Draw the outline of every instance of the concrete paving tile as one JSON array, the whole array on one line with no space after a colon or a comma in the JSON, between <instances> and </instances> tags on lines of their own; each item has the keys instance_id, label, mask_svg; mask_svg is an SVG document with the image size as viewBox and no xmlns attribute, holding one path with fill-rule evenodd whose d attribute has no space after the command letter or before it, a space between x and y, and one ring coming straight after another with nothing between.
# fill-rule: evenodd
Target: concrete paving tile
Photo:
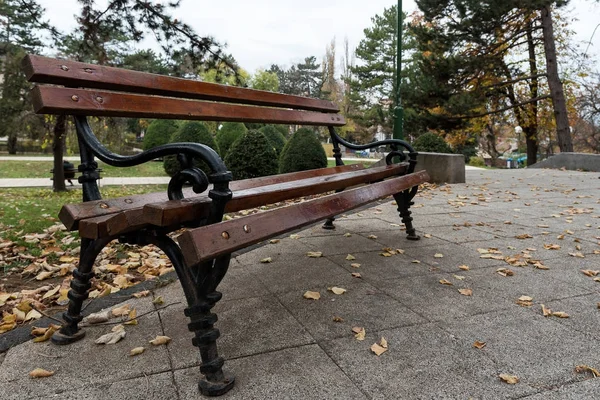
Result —
<instances>
[{"instance_id":1,"label":"concrete paving tile","mask_svg":"<svg viewBox=\"0 0 600 400\"><path fill-rule=\"evenodd\" d=\"M221 301L215 306L214 310L219 319L215 326L222 333L217 342L220 355L227 359L251 355L280 349L308 344L315 342L308 333L282 305L273 297L258 297L227 301ZM160 312L166 335L173 339L169 346L169 351L174 368L185 368L199 364L199 350L192 346L193 333L188 331L187 326L189 320L183 313L183 305L170 307Z\"/></svg>"},{"instance_id":2,"label":"concrete paving tile","mask_svg":"<svg viewBox=\"0 0 600 400\"><path fill-rule=\"evenodd\" d=\"M35 398L42 400L52 399L71 400L170 400L179 398L177 393L171 372L143 376L142 377L110 383L93 385L73 391L68 391Z\"/></svg>"},{"instance_id":3,"label":"concrete paving tile","mask_svg":"<svg viewBox=\"0 0 600 400\"><path fill-rule=\"evenodd\" d=\"M309 345L300 347L231 360L226 365L227 370L236 375L236 382L234 387L231 391L220 397L220 399L333 399L363 399L367 398L354 384L317 345ZM197 368L189 368L175 372L175 380L182 399L200 398L197 386L199 372Z\"/></svg>"},{"instance_id":4,"label":"concrete paving tile","mask_svg":"<svg viewBox=\"0 0 600 400\"><path fill-rule=\"evenodd\" d=\"M405 249L447 245L449 242L445 240L434 237L433 236L432 232L436 232L434 228L429 228L417 229L417 233L420 237L420 240L408 240L405 233L403 225L400 227L391 227L391 229L384 231L366 231L361 234L366 237L374 235L378 238L374 240L381 245L380 246L379 250L386 247Z\"/></svg>"},{"instance_id":5,"label":"concrete paving tile","mask_svg":"<svg viewBox=\"0 0 600 400\"><path fill-rule=\"evenodd\" d=\"M476 229L471 226L454 226L452 225L441 227L436 227L432 232L432 236L433 236L446 241L458 244L469 242L495 239L496 235Z\"/></svg>"},{"instance_id":6,"label":"concrete paving tile","mask_svg":"<svg viewBox=\"0 0 600 400\"><path fill-rule=\"evenodd\" d=\"M567 240L559 240L553 235L542 235L536 236L532 235L533 238L522 239L512 238L497 238L492 241L466 242L460 245L466 249L465 257L474 258L473 265L491 266L504 261L498 260L481 258L476 249L481 249L496 248L505 256L518 254L527 249L535 249L531 254L534 259L546 261L559 258L570 257L569 252L579 252L576 247L579 243ZM561 246L559 250L544 249L545 244L557 244ZM523 232L524 235L529 232Z\"/></svg>"},{"instance_id":7,"label":"concrete paving tile","mask_svg":"<svg viewBox=\"0 0 600 400\"><path fill-rule=\"evenodd\" d=\"M147 343L156 336L162 334L161 325L157 314L153 313L139 318L139 325L126 326L127 336L115 345L97 345L93 342L103 334L110 332L112 326L94 327L86 327L86 338L67 346L57 346L49 342L41 343L26 342L9 350L0 369L0 398L8 398L16 392L23 398L48 395L54 393L87 386L91 384L104 384L168 371L170 367L166 346L152 347ZM138 315L153 308L150 298L127 301L136 307ZM55 375L48 378L33 380L28 375L35 367L55 371ZM146 347L146 352L136 357L129 357L129 350L140 346Z\"/></svg>"},{"instance_id":8,"label":"concrete paving tile","mask_svg":"<svg viewBox=\"0 0 600 400\"><path fill-rule=\"evenodd\" d=\"M493 241L479 242L467 242L460 244L455 244L445 241L438 242L434 241L432 245L416 248L405 248L405 255L412 259L420 261L443 270L454 270L461 265L466 265L473 269L502 265L506 265L503 260L488 259L480 258L480 254L476 249L485 246L486 249L497 242ZM444 258L436 258L435 254L441 254ZM430 239L421 239L426 243Z\"/></svg>"},{"instance_id":9,"label":"concrete paving tile","mask_svg":"<svg viewBox=\"0 0 600 400\"><path fill-rule=\"evenodd\" d=\"M571 329L587 335L596 339L600 339L600 320L598 317L600 313L597 304L600 303L600 293L593 294L547 302L545 306L554 311L559 311L566 312L570 318L562 318L556 319L556 322Z\"/></svg>"},{"instance_id":10,"label":"concrete paving tile","mask_svg":"<svg viewBox=\"0 0 600 400\"><path fill-rule=\"evenodd\" d=\"M369 218L349 219L341 219L335 223L337 228L341 228L346 232L357 234L367 231L375 231L386 230L390 229L390 223L382 221L381 219L374 216L370 214ZM394 222L399 225L402 221L398 218Z\"/></svg>"},{"instance_id":11,"label":"concrete paving tile","mask_svg":"<svg viewBox=\"0 0 600 400\"><path fill-rule=\"evenodd\" d=\"M300 240L311 248L311 251L322 251L324 256L347 253L351 253L353 251L358 251L362 252L369 251L374 251L381 248L381 244L377 243L377 241L366 237L361 234L351 230L351 232L354 232L351 237L338 236L322 237L313 237L301 238ZM381 225L382 221L378 220L377 221Z\"/></svg>"},{"instance_id":12,"label":"concrete paving tile","mask_svg":"<svg viewBox=\"0 0 600 400\"><path fill-rule=\"evenodd\" d=\"M302 291L280 294L278 296L285 307L310 333L317 341L345 336L353 336L352 328L358 326L364 327L368 330L380 330L389 328L419 324L428 322L386 294L360 279L352 278L348 275L347 279L334 285L348 290L343 295L336 295L327 290L327 285L320 287L321 299L317 301L307 300L302 297ZM343 322L334 322L333 317L341 317Z\"/></svg>"},{"instance_id":13,"label":"concrete paving tile","mask_svg":"<svg viewBox=\"0 0 600 400\"><path fill-rule=\"evenodd\" d=\"M466 399L470 398L485 399L498 399L513 398L535 392L526 385L506 385L498 379L499 372L493 362L482 353L472 348L472 343L462 342L433 325L429 324L376 332L367 332L366 341L360 342L353 338L342 338L320 344L334 361L367 396L374 399ZM388 343L388 351L377 358L369 349L371 344L379 341L384 336Z\"/></svg>"},{"instance_id":14,"label":"concrete paving tile","mask_svg":"<svg viewBox=\"0 0 600 400\"><path fill-rule=\"evenodd\" d=\"M495 361L501 371L519 377L521 384L527 384L539 390L562 385L577 380L581 380L585 377L573 371L577 365L597 365L600 344L579 333L556 322L556 318L546 318L528 309L518 308L439 323L440 327L466 344L471 344L477 340L486 342L486 347L481 351Z\"/></svg>"},{"instance_id":15,"label":"concrete paving tile","mask_svg":"<svg viewBox=\"0 0 600 400\"><path fill-rule=\"evenodd\" d=\"M524 397L523 400L596 400L600 391L600 379L589 379L584 381L565 385L556 390L546 391L530 396Z\"/></svg>"},{"instance_id":16,"label":"concrete paving tile","mask_svg":"<svg viewBox=\"0 0 600 400\"><path fill-rule=\"evenodd\" d=\"M288 260L294 259L301 255L305 254L312 249L298 239L293 239L288 236L282 239L277 243L273 244L266 244L253 250L237 256L235 257L236 261L243 265L248 265L259 264L261 259L268 257L272 257L273 259ZM301 237L306 237L307 235L301 232L297 234Z\"/></svg>"}]
</instances>

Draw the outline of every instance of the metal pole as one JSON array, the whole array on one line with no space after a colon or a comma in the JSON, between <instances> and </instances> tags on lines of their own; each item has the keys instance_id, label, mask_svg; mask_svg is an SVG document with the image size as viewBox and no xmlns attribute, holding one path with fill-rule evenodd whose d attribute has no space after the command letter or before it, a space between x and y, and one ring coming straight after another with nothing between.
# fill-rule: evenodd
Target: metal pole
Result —
<instances>
[{"instance_id":1,"label":"metal pole","mask_svg":"<svg viewBox=\"0 0 600 400\"><path fill-rule=\"evenodd\" d=\"M395 80L396 82L396 98L394 114L395 114L394 123L394 130L393 137L396 139L404 139L403 128L403 110L401 102L400 83L401 85L402 55L402 25L403 20L402 7L402 0L398 0L397 11L397 56Z\"/></svg>"}]
</instances>

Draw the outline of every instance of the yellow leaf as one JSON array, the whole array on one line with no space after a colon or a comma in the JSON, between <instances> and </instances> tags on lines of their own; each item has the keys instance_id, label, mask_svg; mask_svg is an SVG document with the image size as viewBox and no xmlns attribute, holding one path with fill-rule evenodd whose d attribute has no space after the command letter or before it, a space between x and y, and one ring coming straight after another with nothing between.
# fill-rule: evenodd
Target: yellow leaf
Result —
<instances>
[{"instance_id":1,"label":"yellow leaf","mask_svg":"<svg viewBox=\"0 0 600 400\"><path fill-rule=\"evenodd\" d=\"M162 296L157 296L157 297L153 299L152 303L156 305L160 305L164 303L164 300Z\"/></svg>"},{"instance_id":2,"label":"yellow leaf","mask_svg":"<svg viewBox=\"0 0 600 400\"><path fill-rule=\"evenodd\" d=\"M464 276L453 274L453 277L458 280L464 280L465 278L465 276Z\"/></svg>"},{"instance_id":3,"label":"yellow leaf","mask_svg":"<svg viewBox=\"0 0 600 400\"><path fill-rule=\"evenodd\" d=\"M20 310L19 311L16 307L12 309L12 314L16 316L16 321L25 321L26 313Z\"/></svg>"},{"instance_id":4,"label":"yellow leaf","mask_svg":"<svg viewBox=\"0 0 600 400\"><path fill-rule=\"evenodd\" d=\"M550 309L546 308L544 304L541 304L542 312L544 317L548 317L548 316L552 315L552 311Z\"/></svg>"},{"instance_id":5,"label":"yellow leaf","mask_svg":"<svg viewBox=\"0 0 600 400\"><path fill-rule=\"evenodd\" d=\"M418 260L413 260L412 263L419 264L422 262Z\"/></svg>"},{"instance_id":6,"label":"yellow leaf","mask_svg":"<svg viewBox=\"0 0 600 400\"><path fill-rule=\"evenodd\" d=\"M553 312L552 315L561 318L569 318L569 315L567 313L558 311L560 312Z\"/></svg>"},{"instance_id":7,"label":"yellow leaf","mask_svg":"<svg viewBox=\"0 0 600 400\"><path fill-rule=\"evenodd\" d=\"M433 236L430 234L424 234L423 236L426 238L430 238Z\"/></svg>"},{"instance_id":8,"label":"yellow leaf","mask_svg":"<svg viewBox=\"0 0 600 400\"><path fill-rule=\"evenodd\" d=\"M544 248L548 250L558 250L562 247L560 245L556 244L544 244Z\"/></svg>"},{"instance_id":9,"label":"yellow leaf","mask_svg":"<svg viewBox=\"0 0 600 400\"><path fill-rule=\"evenodd\" d=\"M442 258L444 257L443 254L440 253L436 253L434 256L434 258Z\"/></svg>"},{"instance_id":10,"label":"yellow leaf","mask_svg":"<svg viewBox=\"0 0 600 400\"><path fill-rule=\"evenodd\" d=\"M473 291L471 290L473 289L460 289L458 290L461 295L468 296L472 296Z\"/></svg>"},{"instance_id":11,"label":"yellow leaf","mask_svg":"<svg viewBox=\"0 0 600 400\"><path fill-rule=\"evenodd\" d=\"M501 374L499 375L500 379L509 384L515 384L519 382L519 378L517 376L506 374Z\"/></svg>"},{"instance_id":12,"label":"yellow leaf","mask_svg":"<svg viewBox=\"0 0 600 400\"><path fill-rule=\"evenodd\" d=\"M516 238L519 239L526 239L533 238L533 236L529 234L525 233L526 234L517 235Z\"/></svg>"},{"instance_id":13,"label":"yellow leaf","mask_svg":"<svg viewBox=\"0 0 600 400\"><path fill-rule=\"evenodd\" d=\"M379 344L382 347L387 349L388 348L388 344L387 340L383 337L382 336Z\"/></svg>"},{"instance_id":14,"label":"yellow leaf","mask_svg":"<svg viewBox=\"0 0 600 400\"><path fill-rule=\"evenodd\" d=\"M600 377L600 372L596 369L586 365L579 365L575 367L575 371L578 373L590 372L595 377Z\"/></svg>"},{"instance_id":15,"label":"yellow leaf","mask_svg":"<svg viewBox=\"0 0 600 400\"><path fill-rule=\"evenodd\" d=\"M574 253L569 252L568 254L573 257L581 258L585 258L585 256L580 252L572 252Z\"/></svg>"},{"instance_id":16,"label":"yellow leaf","mask_svg":"<svg viewBox=\"0 0 600 400\"><path fill-rule=\"evenodd\" d=\"M148 343L152 343L151 344L156 346L166 344L170 342L171 340L171 338L167 336L155 336L157 337Z\"/></svg>"},{"instance_id":17,"label":"yellow leaf","mask_svg":"<svg viewBox=\"0 0 600 400\"><path fill-rule=\"evenodd\" d=\"M36 310L32 310L27 313L27 314L24 321L36 320L41 318L42 316L43 315Z\"/></svg>"},{"instance_id":18,"label":"yellow leaf","mask_svg":"<svg viewBox=\"0 0 600 400\"><path fill-rule=\"evenodd\" d=\"M357 278L362 278L361 274L359 273L351 273L352 277Z\"/></svg>"},{"instance_id":19,"label":"yellow leaf","mask_svg":"<svg viewBox=\"0 0 600 400\"><path fill-rule=\"evenodd\" d=\"M447 285L452 286L453 284L449 281L445 279L442 279L438 282L443 285Z\"/></svg>"},{"instance_id":20,"label":"yellow leaf","mask_svg":"<svg viewBox=\"0 0 600 400\"><path fill-rule=\"evenodd\" d=\"M138 323L137 318L136 320L137 313L136 309L134 309L129 312L128 319L125 323L124 321L124 325L137 325Z\"/></svg>"},{"instance_id":21,"label":"yellow leaf","mask_svg":"<svg viewBox=\"0 0 600 400\"><path fill-rule=\"evenodd\" d=\"M333 319L333 321L339 323L344 322L343 318L342 318L338 316L334 316Z\"/></svg>"},{"instance_id":22,"label":"yellow leaf","mask_svg":"<svg viewBox=\"0 0 600 400\"><path fill-rule=\"evenodd\" d=\"M521 296L515 303L523 307L528 307L533 305L532 302L533 299L531 297L527 296Z\"/></svg>"},{"instance_id":23,"label":"yellow leaf","mask_svg":"<svg viewBox=\"0 0 600 400\"><path fill-rule=\"evenodd\" d=\"M43 295L42 299L46 299L53 296L58 293L58 292L60 289L60 285L58 285L53 289L48 291Z\"/></svg>"},{"instance_id":24,"label":"yellow leaf","mask_svg":"<svg viewBox=\"0 0 600 400\"><path fill-rule=\"evenodd\" d=\"M305 292L303 296L305 299L318 300L320 299L320 293L318 292L309 291Z\"/></svg>"},{"instance_id":25,"label":"yellow leaf","mask_svg":"<svg viewBox=\"0 0 600 400\"><path fill-rule=\"evenodd\" d=\"M293 234L289 236L291 239L299 239L300 237L301 236L297 234Z\"/></svg>"},{"instance_id":26,"label":"yellow leaf","mask_svg":"<svg viewBox=\"0 0 600 400\"><path fill-rule=\"evenodd\" d=\"M465 271L469 271L470 269L470 267L466 265L460 265L458 268Z\"/></svg>"},{"instance_id":27,"label":"yellow leaf","mask_svg":"<svg viewBox=\"0 0 600 400\"><path fill-rule=\"evenodd\" d=\"M273 239L268 242L271 244L276 244L280 242L280 240L278 239Z\"/></svg>"},{"instance_id":28,"label":"yellow leaf","mask_svg":"<svg viewBox=\"0 0 600 400\"><path fill-rule=\"evenodd\" d=\"M374 240L378 238L376 235L369 235L368 238Z\"/></svg>"},{"instance_id":29,"label":"yellow leaf","mask_svg":"<svg viewBox=\"0 0 600 400\"><path fill-rule=\"evenodd\" d=\"M60 289L59 292L59 297L56 301L56 304L60 305L64 305L68 304L69 300L67 296L69 291L69 289Z\"/></svg>"},{"instance_id":30,"label":"yellow leaf","mask_svg":"<svg viewBox=\"0 0 600 400\"><path fill-rule=\"evenodd\" d=\"M346 256L346 260L351 261L356 259L353 255L349 254Z\"/></svg>"},{"instance_id":31,"label":"yellow leaf","mask_svg":"<svg viewBox=\"0 0 600 400\"><path fill-rule=\"evenodd\" d=\"M132 296L136 298L140 298L145 297L149 295L150 295L150 290L145 290L133 294Z\"/></svg>"},{"instance_id":32,"label":"yellow leaf","mask_svg":"<svg viewBox=\"0 0 600 400\"><path fill-rule=\"evenodd\" d=\"M582 273L587 276L592 277L597 276L600 272L599 270L581 270Z\"/></svg>"},{"instance_id":33,"label":"yellow leaf","mask_svg":"<svg viewBox=\"0 0 600 400\"><path fill-rule=\"evenodd\" d=\"M365 328L363 327L353 327L352 330L355 334L355 338L360 341L362 341L365 339L366 333Z\"/></svg>"},{"instance_id":34,"label":"yellow leaf","mask_svg":"<svg viewBox=\"0 0 600 400\"><path fill-rule=\"evenodd\" d=\"M33 342L44 342L50 339L54 333L55 332L59 329L60 329L60 326L52 324L47 328L42 328L45 329L43 334L33 339ZM32 330L32 335L35 335L33 331Z\"/></svg>"},{"instance_id":35,"label":"yellow leaf","mask_svg":"<svg viewBox=\"0 0 600 400\"><path fill-rule=\"evenodd\" d=\"M129 280L127 276L123 275L119 275L113 280L113 284L118 287L124 289L133 286L133 285Z\"/></svg>"},{"instance_id":36,"label":"yellow leaf","mask_svg":"<svg viewBox=\"0 0 600 400\"><path fill-rule=\"evenodd\" d=\"M350 233L346 233L342 236L346 237L350 237L353 235Z\"/></svg>"},{"instance_id":37,"label":"yellow leaf","mask_svg":"<svg viewBox=\"0 0 600 400\"><path fill-rule=\"evenodd\" d=\"M384 252L380 253L381 256L386 257L391 257L392 255L391 253L387 252Z\"/></svg>"},{"instance_id":38,"label":"yellow leaf","mask_svg":"<svg viewBox=\"0 0 600 400\"><path fill-rule=\"evenodd\" d=\"M372 352L378 356L379 356L388 350L388 349L383 347L380 345L376 343L374 343L370 348Z\"/></svg>"},{"instance_id":39,"label":"yellow leaf","mask_svg":"<svg viewBox=\"0 0 600 400\"><path fill-rule=\"evenodd\" d=\"M270 263L272 262L272 258L270 257L266 257L268 258L264 258L259 261L262 263Z\"/></svg>"},{"instance_id":40,"label":"yellow leaf","mask_svg":"<svg viewBox=\"0 0 600 400\"><path fill-rule=\"evenodd\" d=\"M313 258L318 258L322 257L323 253L321 252L308 252L307 255L308 257Z\"/></svg>"},{"instance_id":41,"label":"yellow leaf","mask_svg":"<svg viewBox=\"0 0 600 400\"><path fill-rule=\"evenodd\" d=\"M337 295L340 295L346 293L347 290L343 288L335 287L331 287L327 289Z\"/></svg>"},{"instance_id":42,"label":"yellow leaf","mask_svg":"<svg viewBox=\"0 0 600 400\"><path fill-rule=\"evenodd\" d=\"M54 371L50 371L39 368L36 368L29 373L29 376L32 378L39 378L48 377L54 375L55 372Z\"/></svg>"},{"instance_id":43,"label":"yellow leaf","mask_svg":"<svg viewBox=\"0 0 600 400\"><path fill-rule=\"evenodd\" d=\"M478 349L481 349L486 346L486 342L479 341L475 341L472 346Z\"/></svg>"},{"instance_id":44,"label":"yellow leaf","mask_svg":"<svg viewBox=\"0 0 600 400\"><path fill-rule=\"evenodd\" d=\"M143 347L137 347L130 350L130 351L129 355L132 356L138 355L143 353L145 350L145 348Z\"/></svg>"}]
</instances>

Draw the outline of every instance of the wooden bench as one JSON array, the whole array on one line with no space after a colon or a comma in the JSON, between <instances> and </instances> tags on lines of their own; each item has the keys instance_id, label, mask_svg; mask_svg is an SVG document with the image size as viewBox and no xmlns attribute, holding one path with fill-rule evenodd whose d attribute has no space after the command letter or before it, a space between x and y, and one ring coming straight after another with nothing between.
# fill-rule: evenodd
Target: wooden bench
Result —
<instances>
[{"instance_id":1,"label":"wooden bench","mask_svg":"<svg viewBox=\"0 0 600 400\"><path fill-rule=\"evenodd\" d=\"M32 92L36 113L73 115L79 142L83 192L83 203L64 205L59 216L69 230L78 230L82 239L80 261L71 284L70 301L61 330L54 335L53 343L67 344L82 338L85 332L79 328L83 301L87 299L95 260L100 251L112 240L141 245L154 244L164 251L176 270L188 303L185 313L191 320L188 327L194 334L193 345L199 348L201 360L199 388L204 395L221 395L234 385L234 377L223 372L224 360L218 356L216 341L221 333L213 326L218 317L210 311L222 296L216 289L228 269L232 252L281 234L323 220L325 228L332 229L335 216L391 195L395 199L409 239L417 239L409 209L419 184L429 180L426 171L414 172L417 154L408 143L398 140L387 140L366 145L356 145L347 142L337 135L334 128L344 125L345 121L336 105L328 101L234 87L30 55L22 63L29 80L38 84ZM209 147L196 143L180 143L163 145L133 156L123 156L111 153L95 137L87 121L88 116L154 118L326 126L333 144L336 167L235 181L219 156ZM95 157L110 165L124 167L137 165L157 158L176 154L184 169L171 179L167 192L108 199L102 199L98 187ZM365 169L362 165L342 165L340 145L357 151L386 145L391 147L386 166ZM224 214L304 196L326 194L315 199L223 222ZM192 157L204 160L211 171L203 171L193 166ZM183 227L189 228L174 242L168 234Z\"/></svg>"}]
</instances>

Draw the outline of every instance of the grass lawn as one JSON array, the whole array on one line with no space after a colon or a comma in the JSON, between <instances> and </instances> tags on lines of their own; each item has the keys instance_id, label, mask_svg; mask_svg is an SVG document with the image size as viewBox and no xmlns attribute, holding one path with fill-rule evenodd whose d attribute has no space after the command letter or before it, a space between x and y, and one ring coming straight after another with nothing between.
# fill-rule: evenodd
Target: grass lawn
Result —
<instances>
[{"instance_id":1,"label":"grass lawn","mask_svg":"<svg viewBox=\"0 0 600 400\"><path fill-rule=\"evenodd\" d=\"M0 178L51 178L50 170L54 167L52 161L0 161ZM162 162L150 162L134 167L114 167L98 161L99 168L103 170L101 177L146 177L167 176L164 171ZM77 168L79 162L73 162Z\"/></svg>"}]
</instances>

